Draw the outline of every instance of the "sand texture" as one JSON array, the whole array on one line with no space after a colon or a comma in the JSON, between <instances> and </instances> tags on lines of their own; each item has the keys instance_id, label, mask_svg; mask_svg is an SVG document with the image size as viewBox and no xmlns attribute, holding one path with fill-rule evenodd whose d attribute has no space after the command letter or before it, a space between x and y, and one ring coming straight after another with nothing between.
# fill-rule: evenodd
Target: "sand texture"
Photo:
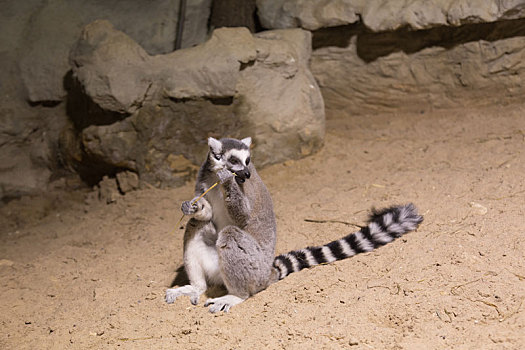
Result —
<instances>
[{"instance_id":1,"label":"sand texture","mask_svg":"<svg viewBox=\"0 0 525 350\"><path fill-rule=\"evenodd\" d=\"M180 217L180 202L192 198L194 182L176 189L163 190L148 188L128 193L110 205L83 198L90 193L80 189L72 194L53 190L45 196L14 200L0 208L0 317L1 323L0 348L5 349L441 349L525 349L525 109L516 105L487 109L466 109L407 115L345 116L329 115L325 145L319 153L305 159L271 166L259 172L272 194L278 222L277 253L329 242L357 229L365 221L370 208L413 202L426 219L418 230L372 252L338 262L295 273L234 308L229 313L211 314L201 304L193 307L185 297L168 306L164 301L165 289L172 284L182 263L182 229L174 227ZM318 224L304 219L326 221Z\"/></svg>"}]
</instances>

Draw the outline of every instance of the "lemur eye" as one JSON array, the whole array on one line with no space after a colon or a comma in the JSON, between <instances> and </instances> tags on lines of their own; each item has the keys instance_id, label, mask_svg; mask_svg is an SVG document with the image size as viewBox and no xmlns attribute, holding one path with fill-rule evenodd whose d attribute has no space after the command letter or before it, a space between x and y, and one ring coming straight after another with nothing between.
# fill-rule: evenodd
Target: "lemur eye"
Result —
<instances>
[{"instance_id":1,"label":"lemur eye","mask_svg":"<svg viewBox=\"0 0 525 350\"><path fill-rule=\"evenodd\" d=\"M250 158L249 156L246 160L246 165L248 166L250 162Z\"/></svg>"},{"instance_id":2,"label":"lemur eye","mask_svg":"<svg viewBox=\"0 0 525 350\"><path fill-rule=\"evenodd\" d=\"M214 158L217 160L221 160L221 155L219 154L214 154Z\"/></svg>"}]
</instances>

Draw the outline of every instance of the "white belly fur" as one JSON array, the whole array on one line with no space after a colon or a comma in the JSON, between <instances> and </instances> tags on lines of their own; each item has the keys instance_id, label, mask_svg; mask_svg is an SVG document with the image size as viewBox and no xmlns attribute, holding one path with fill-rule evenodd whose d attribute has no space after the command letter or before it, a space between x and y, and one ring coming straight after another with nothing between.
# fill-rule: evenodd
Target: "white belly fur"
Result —
<instances>
[{"instance_id":1,"label":"white belly fur","mask_svg":"<svg viewBox=\"0 0 525 350\"><path fill-rule=\"evenodd\" d=\"M194 262L200 265L208 281L213 284L222 284L223 282L220 272L218 254L215 245L206 244L206 241L202 235L197 235L188 243L187 250L189 254ZM225 227L232 224L232 221L224 204L222 192L218 189L213 189L207 194L207 199L212 208L212 221L216 230L216 234Z\"/></svg>"},{"instance_id":2,"label":"white belly fur","mask_svg":"<svg viewBox=\"0 0 525 350\"><path fill-rule=\"evenodd\" d=\"M214 245L210 245L205 242L209 240L205 240L202 234L197 234L188 244L186 248L186 257L191 261L185 261L186 264L196 264L201 267L202 270L206 279L213 284L223 284L220 273L218 253Z\"/></svg>"}]
</instances>

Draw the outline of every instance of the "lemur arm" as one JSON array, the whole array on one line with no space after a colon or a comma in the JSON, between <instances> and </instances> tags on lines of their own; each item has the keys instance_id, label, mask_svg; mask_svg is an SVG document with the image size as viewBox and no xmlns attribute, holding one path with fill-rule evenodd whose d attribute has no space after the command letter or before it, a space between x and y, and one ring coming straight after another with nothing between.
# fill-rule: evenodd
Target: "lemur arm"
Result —
<instances>
[{"instance_id":1,"label":"lemur arm","mask_svg":"<svg viewBox=\"0 0 525 350\"><path fill-rule=\"evenodd\" d=\"M245 227L250 217L251 207L249 200L242 190L239 184L235 180L235 176L230 171L226 170L225 171L221 171L217 174L221 181L224 199L226 207L230 216L238 227Z\"/></svg>"}]
</instances>

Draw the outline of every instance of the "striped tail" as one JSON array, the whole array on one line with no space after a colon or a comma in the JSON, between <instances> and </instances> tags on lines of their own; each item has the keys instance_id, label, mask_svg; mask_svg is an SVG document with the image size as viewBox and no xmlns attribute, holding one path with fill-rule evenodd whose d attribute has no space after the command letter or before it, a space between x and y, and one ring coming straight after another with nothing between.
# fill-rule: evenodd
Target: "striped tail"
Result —
<instances>
[{"instance_id":1,"label":"striped tail","mask_svg":"<svg viewBox=\"0 0 525 350\"><path fill-rule=\"evenodd\" d=\"M308 247L304 249L292 251L288 253L277 256L274 261L273 266L278 270L280 280L294 272L317 265L344 259L360 253L372 251L374 249L390 242L407 232L415 230L423 220L422 216L418 215L416 207L412 204L400 206L395 206L378 211L374 209L369 219L368 225L361 228L358 232L352 233L340 239L319 247Z\"/></svg>"}]
</instances>

